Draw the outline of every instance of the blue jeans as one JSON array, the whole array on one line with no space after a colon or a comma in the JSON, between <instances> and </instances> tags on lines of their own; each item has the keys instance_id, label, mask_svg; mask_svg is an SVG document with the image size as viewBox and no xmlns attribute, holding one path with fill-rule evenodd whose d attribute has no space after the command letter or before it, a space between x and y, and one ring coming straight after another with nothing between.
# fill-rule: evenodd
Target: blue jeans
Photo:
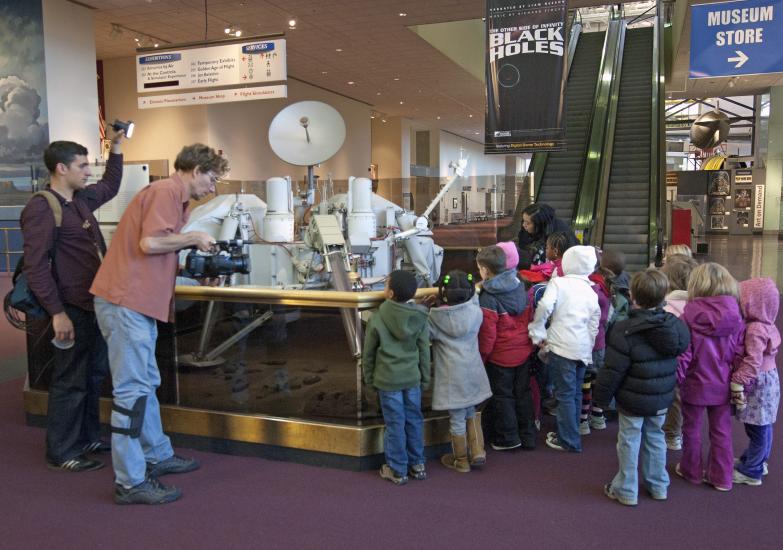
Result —
<instances>
[{"instance_id":1,"label":"blue jeans","mask_svg":"<svg viewBox=\"0 0 783 550\"><path fill-rule=\"evenodd\" d=\"M747 476L758 480L762 479L763 467L764 462L768 461L770 455L773 437L773 432L771 424L761 426L744 423L745 432L749 438L749 446L743 453L740 458L740 463L735 467L738 471Z\"/></svg>"},{"instance_id":2,"label":"blue jeans","mask_svg":"<svg viewBox=\"0 0 783 550\"><path fill-rule=\"evenodd\" d=\"M583 362L565 358L551 352L547 355L554 384L555 396L558 402L556 414L558 438L570 452L581 452L581 436L579 430L582 397L581 388L586 366Z\"/></svg>"},{"instance_id":3,"label":"blue jeans","mask_svg":"<svg viewBox=\"0 0 783 550\"><path fill-rule=\"evenodd\" d=\"M131 410L139 398L146 397L146 406L143 411L141 430L138 437L112 432L112 459L117 483L127 488L143 483L146 476L146 462L158 462L171 457L174 453L169 438L163 433L156 390L160 383L160 375L155 357L157 326L155 319L95 297L95 309L98 323L108 346L109 362L113 385L114 407ZM131 417L113 408L111 416L111 428L127 429L131 427Z\"/></svg>"},{"instance_id":4,"label":"blue jeans","mask_svg":"<svg viewBox=\"0 0 783 550\"><path fill-rule=\"evenodd\" d=\"M475 417L475 406L469 406L469 407L458 409L452 409L448 410L449 416L450 434L459 436L466 434L466 420Z\"/></svg>"},{"instance_id":5,"label":"blue jeans","mask_svg":"<svg viewBox=\"0 0 783 550\"><path fill-rule=\"evenodd\" d=\"M665 420L665 415L644 417L628 416L619 411L618 416L619 424L617 450L619 469L612 482L613 492L625 501L636 502L638 493L638 466L640 455L643 482L648 491L655 496L666 496L669 483L669 478L666 468L666 457L667 449L662 427Z\"/></svg>"},{"instance_id":6,"label":"blue jeans","mask_svg":"<svg viewBox=\"0 0 783 550\"><path fill-rule=\"evenodd\" d=\"M409 465L425 464L423 438L423 416L421 410L421 388L417 387L395 391L389 391L377 390L385 424L384 441L384 451L386 462L398 475L407 475Z\"/></svg>"}]
</instances>

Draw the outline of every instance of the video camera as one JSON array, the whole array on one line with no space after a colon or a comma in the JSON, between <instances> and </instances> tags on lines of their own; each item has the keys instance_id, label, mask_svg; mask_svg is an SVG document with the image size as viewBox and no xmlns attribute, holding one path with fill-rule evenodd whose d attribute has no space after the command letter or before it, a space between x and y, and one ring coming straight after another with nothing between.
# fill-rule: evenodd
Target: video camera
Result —
<instances>
[{"instance_id":1,"label":"video camera","mask_svg":"<svg viewBox=\"0 0 783 550\"><path fill-rule=\"evenodd\" d=\"M225 240L214 243L217 251L213 253L201 253L194 249L186 256L185 269L188 276L195 278L210 278L237 273L248 274L251 268L249 255L243 253L243 240Z\"/></svg>"}]
</instances>

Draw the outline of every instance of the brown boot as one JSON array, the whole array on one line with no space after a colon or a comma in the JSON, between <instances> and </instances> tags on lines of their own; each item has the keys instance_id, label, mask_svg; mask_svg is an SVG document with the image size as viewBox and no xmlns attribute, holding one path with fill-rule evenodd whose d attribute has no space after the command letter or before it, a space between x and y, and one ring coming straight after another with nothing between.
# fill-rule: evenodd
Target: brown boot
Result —
<instances>
[{"instance_id":1,"label":"brown boot","mask_svg":"<svg viewBox=\"0 0 783 550\"><path fill-rule=\"evenodd\" d=\"M470 464L468 459L466 435L457 435L451 434L451 438L453 453L446 454L441 457L441 463L448 468L455 470L461 473L466 473L470 471Z\"/></svg>"},{"instance_id":2,"label":"brown boot","mask_svg":"<svg viewBox=\"0 0 783 550\"><path fill-rule=\"evenodd\" d=\"M484 438L481 424L477 415L467 419L467 436L470 460L470 464L476 466L486 464L486 454L484 446Z\"/></svg>"}]
</instances>

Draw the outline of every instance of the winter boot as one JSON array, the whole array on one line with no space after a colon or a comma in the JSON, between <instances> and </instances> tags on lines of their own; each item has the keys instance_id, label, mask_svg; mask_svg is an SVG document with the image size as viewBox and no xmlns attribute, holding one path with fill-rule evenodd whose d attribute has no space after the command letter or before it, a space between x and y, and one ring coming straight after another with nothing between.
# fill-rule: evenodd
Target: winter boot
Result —
<instances>
[{"instance_id":1,"label":"winter boot","mask_svg":"<svg viewBox=\"0 0 783 550\"><path fill-rule=\"evenodd\" d=\"M466 473L470 471L470 464L468 458L466 435L457 435L451 434L451 438L453 453L446 454L441 457L441 463L448 468L453 469L461 473Z\"/></svg>"},{"instance_id":2,"label":"winter boot","mask_svg":"<svg viewBox=\"0 0 783 550\"><path fill-rule=\"evenodd\" d=\"M470 464L476 466L486 464L486 454L484 444L484 438L481 424L476 416L466 420L467 428L468 447L469 449Z\"/></svg>"}]
</instances>

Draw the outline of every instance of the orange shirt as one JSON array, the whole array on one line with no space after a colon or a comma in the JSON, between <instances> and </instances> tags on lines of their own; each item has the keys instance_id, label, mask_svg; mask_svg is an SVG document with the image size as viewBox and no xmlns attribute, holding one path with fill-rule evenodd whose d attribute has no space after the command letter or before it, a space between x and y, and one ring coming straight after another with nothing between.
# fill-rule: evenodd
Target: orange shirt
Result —
<instances>
[{"instance_id":1,"label":"orange shirt","mask_svg":"<svg viewBox=\"0 0 783 550\"><path fill-rule=\"evenodd\" d=\"M139 242L146 237L163 237L180 232L188 218L189 189L176 173L171 178L154 182L139 192L130 203L121 219L108 251L90 289L91 293L110 302L164 322L172 321L171 316L175 281L178 268L178 256L176 252L149 255L142 252Z\"/></svg>"}]
</instances>

